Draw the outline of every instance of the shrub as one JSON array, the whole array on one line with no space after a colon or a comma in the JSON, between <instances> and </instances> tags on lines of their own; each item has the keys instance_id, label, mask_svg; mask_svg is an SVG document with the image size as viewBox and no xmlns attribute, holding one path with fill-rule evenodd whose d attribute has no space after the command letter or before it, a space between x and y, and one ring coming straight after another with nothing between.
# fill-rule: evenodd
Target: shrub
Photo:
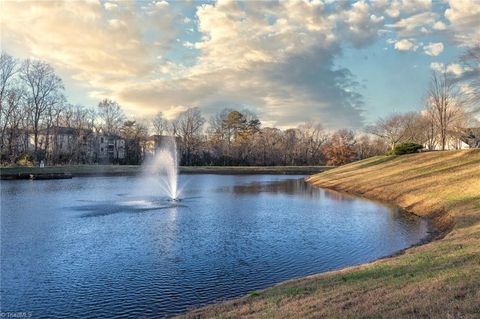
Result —
<instances>
[{"instance_id":1,"label":"shrub","mask_svg":"<svg viewBox=\"0 0 480 319\"><path fill-rule=\"evenodd\" d=\"M388 155L401 155L415 153L424 148L423 145L422 145L415 143L408 142L406 143L402 143L397 145L391 150L386 154Z\"/></svg>"},{"instance_id":2,"label":"shrub","mask_svg":"<svg viewBox=\"0 0 480 319\"><path fill-rule=\"evenodd\" d=\"M34 159L32 155L26 153L22 153L15 159L15 163L20 166L33 166L34 162Z\"/></svg>"}]
</instances>

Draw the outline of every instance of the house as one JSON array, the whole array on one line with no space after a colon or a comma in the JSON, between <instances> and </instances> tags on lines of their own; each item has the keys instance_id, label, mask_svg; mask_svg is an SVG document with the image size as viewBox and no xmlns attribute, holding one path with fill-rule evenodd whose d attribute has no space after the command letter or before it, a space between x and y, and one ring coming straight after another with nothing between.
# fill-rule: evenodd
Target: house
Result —
<instances>
[{"instance_id":1,"label":"house","mask_svg":"<svg viewBox=\"0 0 480 319\"><path fill-rule=\"evenodd\" d=\"M447 137L446 140L445 150L457 150L473 148L480 148L480 128L467 128L465 129L459 130L451 132ZM439 142L440 140L440 135L435 139L436 141L435 145L433 150L441 150L441 146Z\"/></svg>"},{"instance_id":2,"label":"house","mask_svg":"<svg viewBox=\"0 0 480 319\"><path fill-rule=\"evenodd\" d=\"M480 148L480 127L476 128L468 128L462 133L460 139L461 137L462 142L469 146L471 148Z\"/></svg>"},{"instance_id":3,"label":"house","mask_svg":"<svg viewBox=\"0 0 480 319\"><path fill-rule=\"evenodd\" d=\"M48 129L41 129L38 134L38 150L45 152L44 157L49 161L51 160L56 163L68 162L83 163L100 163L104 164L111 163L118 163L125 159L125 139L118 135L112 134L108 135L95 132L89 129L78 129L70 127L65 127L55 126ZM34 136L31 132L20 135L18 139L19 148L23 151L33 152L35 148Z\"/></svg>"},{"instance_id":4,"label":"house","mask_svg":"<svg viewBox=\"0 0 480 319\"><path fill-rule=\"evenodd\" d=\"M125 139L118 135L114 134L108 134L110 135L102 134L98 134L96 137L95 157L97 162L102 164L113 163L118 163L125 159L126 154L125 151Z\"/></svg>"}]
</instances>

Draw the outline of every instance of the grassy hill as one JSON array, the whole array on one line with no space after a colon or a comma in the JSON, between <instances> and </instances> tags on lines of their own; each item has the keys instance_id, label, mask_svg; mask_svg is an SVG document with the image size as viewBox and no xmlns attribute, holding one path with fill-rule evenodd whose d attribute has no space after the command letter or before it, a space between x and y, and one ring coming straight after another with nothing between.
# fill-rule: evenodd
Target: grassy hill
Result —
<instances>
[{"instance_id":1,"label":"grassy hill","mask_svg":"<svg viewBox=\"0 0 480 319\"><path fill-rule=\"evenodd\" d=\"M357 194L365 197L394 203L415 214L432 218L440 236L432 242L406 250L404 254L363 265L286 282L265 290L253 293L245 297L195 310L184 316L191 318L215 317L226 318L316 318L322 317L335 318L479 318L480 314L480 149L472 150L422 153L395 157L376 157L350 164L310 177L308 181L319 186Z\"/></svg>"}]
</instances>

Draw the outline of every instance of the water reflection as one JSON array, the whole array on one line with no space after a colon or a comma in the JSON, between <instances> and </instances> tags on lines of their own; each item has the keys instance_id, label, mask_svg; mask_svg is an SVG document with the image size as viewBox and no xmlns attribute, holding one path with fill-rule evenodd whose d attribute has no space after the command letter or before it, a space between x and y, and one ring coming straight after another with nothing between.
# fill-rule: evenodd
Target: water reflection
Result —
<instances>
[{"instance_id":1,"label":"water reflection","mask_svg":"<svg viewBox=\"0 0 480 319\"><path fill-rule=\"evenodd\" d=\"M285 194L303 198L304 199L328 199L338 201L354 201L355 197L349 195L334 191L323 189L313 186L302 179L288 179L288 180L269 182L254 182L256 181L241 185L232 185L219 188L219 192L231 192L239 194L256 195L260 193Z\"/></svg>"}]
</instances>

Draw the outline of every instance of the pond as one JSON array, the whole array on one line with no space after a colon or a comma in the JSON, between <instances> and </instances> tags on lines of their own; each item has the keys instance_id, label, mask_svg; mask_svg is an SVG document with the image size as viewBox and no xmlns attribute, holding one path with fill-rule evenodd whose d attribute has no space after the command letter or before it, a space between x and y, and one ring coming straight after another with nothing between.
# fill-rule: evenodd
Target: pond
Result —
<instances>
[{"instance_id":1,"label":"pond","mask_svg":"<svg viewBox=\"0 0 480 319\"><path fill-rule=\"evenodd\" d=\"M165 317L184 312L192 307L246 294L286 280L367 262L392 253L417 243L428 234L427 221L379 203L313 187L303 181L303 176L261 175L181 175L179 185L185 185L179 203L156 197L156 190L146 187L140 177L94 177L49 181L1 181L1 311L31 312L34 318L98 318Z\"/></svg>"}]
</instances>

